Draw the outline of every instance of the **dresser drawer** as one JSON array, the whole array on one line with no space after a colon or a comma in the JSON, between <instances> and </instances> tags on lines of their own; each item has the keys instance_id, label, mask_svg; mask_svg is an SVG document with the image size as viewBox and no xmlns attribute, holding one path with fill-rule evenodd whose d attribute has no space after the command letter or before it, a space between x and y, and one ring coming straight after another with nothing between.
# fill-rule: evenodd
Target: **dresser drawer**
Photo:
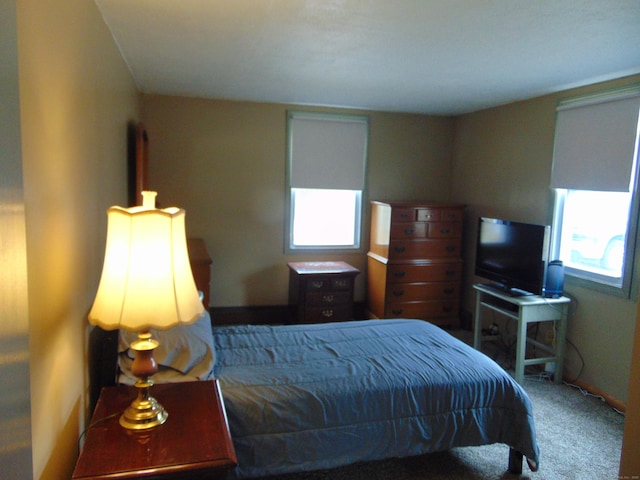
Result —
<instances>
[{"instance_id":1,"label":"dresser drawer","mask_svg":"<svg viewBox=\"0 0 640 480\"><path fill-rule=\"evenodd\" d=\"M436 282L434 283L405 283L389 284L387 288L386 299L388 303L413 301L439 299L458 299L460 291L460 282Z\"/></svg>"},{"instance_id":2,"label":"dresser drawer","mask_svg":"<svg viewBox=\"0 0 640 480\"><path fill-rule=\"evenodd\" d=\"M450 238L461 237L462 233L462 224L458 222L447 222L437 223L429 223L427 229L429 238Z\"/></svg>"},{"instance_id":3,"label":"dresser drawer","mask_svg":"<svg viewBox=\"0 0 640 480\"><path fill-rule=\"evenodd\" d=\"M435 300L434 301L406 302L388 303L385 309L385 316L389 318L405 318L428 319L435 317L446 317L458 315L459 302L454 300Z\"/></svg>"},{"instance_id":4,"label":"dresser drawer","mask_svg":"<svg viewBox=\"0 0 640 480\"><path fill-rule=\"evenodd\" d=\"M387 266L387 282L392 283L434 282L448 282L461 280L462 276L462 263L443 263L441 264L415 265L410 265L396 264Z\"/></svg>"},{"instance_id":5,"label":"dresser drawer","mask_svg":"<svg viewBox=\"0 0 640 480\"><path fill-rule=\"evenodd\" d=\"M442 217L441 216L441 209L437 208L418 208L416 211L416 219L419 221L440 221Z\"/></svg>"},{"instance_id":6,"label":"dresser drawer","mask_svg":"<svg viewBox=\"0 0 640 480\"><path fill-rule=\"evenodd\" d=\"M462 209L458 208L441 208L441 221L446 222L463 222L463 213Z\"/></svg>"},{"instance_id":7,"label":"dresser drawer","mask_svg":"<svg viewBox=\"0 0 640 480\"><path fill-rule=\"evenodd\" d=\"M390 234L392 239L403 239L422 238L426 238L428 233L428 224L424 222L399 222L391 225Z\"/></svg>"},{"instance_id":8,"label":"dresser drawer","mask_svg":"<svg viewBox=\"0 0 640 480\"><path fill-rule=\"evenodd\" d=\"M461 253L462 238L451 238L449 239L400 240L394 240L390 242L389 251L388 255L390 260L443 258L449 257L454 258L460 257Z\"/></svg>"},{"instance_id":9,"label":"dresser drawer","mask_svg":"<svg viewBox=\"0 0 640 480\"><path fill-rule=\"evenodd\" d=\"M323 306L346 305L352 305L352 293L348 290L346 291L339 290L335 291L328 291L306 292L306 306Z\"/></svg>"},{"instance_id":10,"label":"dresser drawer","mask_svg":"<svg viewBox=\"0 0 640 480\"><path fill-rule=\"evenodd\" d=\"M417 221L418 213L417 209L413 208L393 208L391 212L391 223L402 222L410 222Z\"/></svg>"}]
</instances>

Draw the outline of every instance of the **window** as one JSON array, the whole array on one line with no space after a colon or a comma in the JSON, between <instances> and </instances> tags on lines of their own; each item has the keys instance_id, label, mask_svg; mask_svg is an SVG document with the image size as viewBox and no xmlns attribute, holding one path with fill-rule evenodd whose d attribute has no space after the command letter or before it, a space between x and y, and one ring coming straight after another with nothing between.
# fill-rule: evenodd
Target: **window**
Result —
<instances>
[{"instance_id":1,"label":"window","mask_svg":"<svg viewBox=\"0 0 640 480\"><path fill-rule=\"evenodd\" d=\"M368 131L368 118L364 116L292 111L288 113L287 132L287 212L285 252L338 252L359 250L361 246L362 202L365 183Z\"/></svg>"},{"instance_id":2,"label":"window","mask_svg":"<svg viewBox=\"0 0 640 480\"><path fill-rule=\"evenodd\" d=\"M636 246L638 206L637 185L637 172L640 101L640 85L622 90L563 102L558 106L551 187L555 188L555 204L551 256L562 260L567 274L582 284L622 296L630 296Z\"/></svg>"}]
</instances>

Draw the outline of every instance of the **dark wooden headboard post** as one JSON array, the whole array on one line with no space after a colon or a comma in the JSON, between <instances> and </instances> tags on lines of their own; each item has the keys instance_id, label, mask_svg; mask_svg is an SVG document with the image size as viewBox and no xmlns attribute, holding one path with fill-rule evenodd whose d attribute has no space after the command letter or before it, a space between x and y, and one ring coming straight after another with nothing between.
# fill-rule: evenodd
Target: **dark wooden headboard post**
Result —
<instances>
[{"instance_id":1,"label":"dark wooden headboard post","mask_svg":"<svg viewBox=\"0 0 640 480\"><path fill-rule=\"evenodd\" d=\"M118 330L106 331L101 328L96 326L91 331L89 335L89 364L90 412L93 412L99 396L100 392L103 387L115 385L117 380L117 368Z\"/></svg>"},{"instance_id":2,"label":"dark wooden headboard post","mask_svg":"<svg viewBox=\"0 0 640 480\"><path fill-rule=\"evenodd\" d=\"M196 285L199 291L202 291L204 295L203 304L207 312L210 307L210 270L212 261L210 257L203 239L199 238L188 238L187 245L190 261L192 271Z\"/></svg>"}]
</instances>

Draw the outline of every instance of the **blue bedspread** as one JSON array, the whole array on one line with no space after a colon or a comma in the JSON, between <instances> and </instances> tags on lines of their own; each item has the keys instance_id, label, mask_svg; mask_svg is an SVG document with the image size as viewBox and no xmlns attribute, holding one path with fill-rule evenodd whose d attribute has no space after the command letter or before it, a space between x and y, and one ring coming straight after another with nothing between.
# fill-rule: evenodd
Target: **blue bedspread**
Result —
<instances>
[{"instance_id":1,"label":"blue bedspread","mask_svg":"<svg viewBox=\"0 0 640 480\"><path fill-rule=\"evenodd\" d=\"M530 401L524 390L496 363L434 325L418 320L372 320L313 325L216 327L213 331L216 354L216 375L219 379L239 464L237 475L242 478L328 468L358 462L447 450L453 447L503 443L523 453L531 463L537 464L539 455Z\"/></svg>"}]
</instances>

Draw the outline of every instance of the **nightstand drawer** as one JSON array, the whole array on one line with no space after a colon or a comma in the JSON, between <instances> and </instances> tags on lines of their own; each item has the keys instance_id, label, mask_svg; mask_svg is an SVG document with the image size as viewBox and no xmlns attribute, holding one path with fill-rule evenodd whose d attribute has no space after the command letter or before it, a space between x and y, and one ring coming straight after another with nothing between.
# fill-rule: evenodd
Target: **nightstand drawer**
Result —
<instances>
[{"instance_id":1,"label":"nightstand drawer","mask_svg":"<svg viewBox=\"0 0 640 480\"><path fill-rule=\"evenodd\" d=\"M324 292L307 292L306 297L306 304L309 306L321 306L344 305L351 305L353 301L351 291L326 291Z\"/></svg>"},{"instance_id":2,"label":"nightstand drawer","mask_svg":"<svg viewBox=\"0 0 640 480\"><path fill-rule=\"evenodd\" d=\"M347 305L338 305L322 307L307 307L305 310L305 323L343 322L344 321L353 320L353 308L351 304Z\"/></svg>"},{"instance_id":3,"label":"nightstand drawer","mask_svg":"<svg viewBox=\"0 0 640 480\"><path fill-rule=\"evenodd\" d=\"M311 276L305 279L307 286L307 292L316 291L326 291L345 290L349 290L353 288L353 278L349 277L325 276Z\"/></svg>"}]
</instances>

